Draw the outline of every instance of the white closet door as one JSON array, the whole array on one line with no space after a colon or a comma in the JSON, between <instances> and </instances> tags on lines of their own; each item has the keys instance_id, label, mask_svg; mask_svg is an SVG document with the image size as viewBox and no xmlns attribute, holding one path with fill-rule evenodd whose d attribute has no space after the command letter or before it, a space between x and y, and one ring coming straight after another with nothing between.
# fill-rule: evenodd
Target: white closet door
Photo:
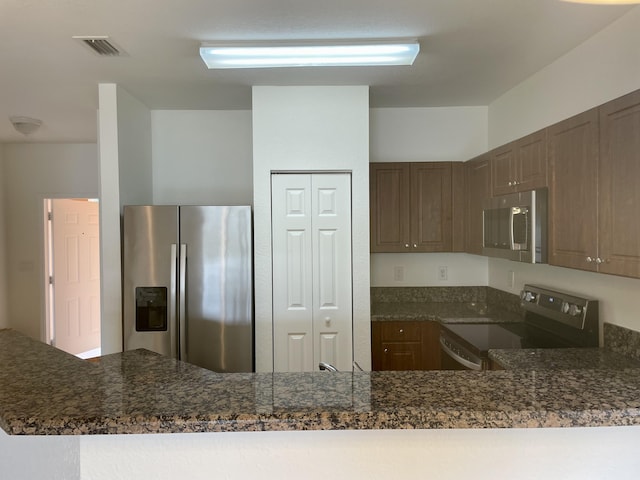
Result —
<instances>
[{"instance_id":1,"label":"white closet door","mask_svg":"<svg viewBox=\"0 0 640 480\"><path fill-rule=\"evenodd\" d=\"M314 344L314 366L322 361L333 365L340 370L352 370L352 306L351 245L351 209L350 174L313 174L311 185L313 195L312 199L313 263L313 322Z\"/></svg>"},{"instance_id":2,"label":"white closet door","mask_svg":"<svg viewBox=\"0 0 640 480\"><path fill-rule=\"evenodd\" d=\"M313 305L312 282L311 177L307 174L273 174L272 179L272 248L273 270L273 326L274 372L296 371L313 371Z\"/></svg>"},{"instance_id":3,"label":"white closet door","mask_svg":"<svg viewBox=\"0 0 640 480\"><path fill-rule=\"evenodd\" d=\"M274 367L274 371L317 371L319 361L331 363L340 370L352 370L352 352L351 201L349 174L273 174L272 179L272 226Z\"/></svg>"}]
</instances>

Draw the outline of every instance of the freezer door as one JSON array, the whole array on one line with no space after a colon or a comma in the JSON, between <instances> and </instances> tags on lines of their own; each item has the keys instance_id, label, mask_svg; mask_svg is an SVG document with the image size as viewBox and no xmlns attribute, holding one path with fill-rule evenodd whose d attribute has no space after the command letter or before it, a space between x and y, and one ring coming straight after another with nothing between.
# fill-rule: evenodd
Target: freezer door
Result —
<instances>
[{"instance_id":1,"label":"freezer door","mask_svg":"<svg viewBox=\"0 0 640 480\"><path fill-rule=\"evenodd\" d=\"M186 270L184 292L184 310L186 314L184 325L186 336L181 349L181 358L186 361L219 372L253 372L253 326L252 237L251 208L247 206L180 206L180 242L186 252Z\"/></svg>"},{"instance_id":2,"label":"freezer door","mask_svg":"<svg viewBox=\"0 0 640 480\"><path fill-rule=\"evenodd\" d=\"M177 358L178 350L177 346L178 338L176 315L177 300L176 295L176 262L178 239L178 208L174 206L124 206L123 222L123 341L125 350L144 348L165 355Z\"/></svg>"}]
</instances>

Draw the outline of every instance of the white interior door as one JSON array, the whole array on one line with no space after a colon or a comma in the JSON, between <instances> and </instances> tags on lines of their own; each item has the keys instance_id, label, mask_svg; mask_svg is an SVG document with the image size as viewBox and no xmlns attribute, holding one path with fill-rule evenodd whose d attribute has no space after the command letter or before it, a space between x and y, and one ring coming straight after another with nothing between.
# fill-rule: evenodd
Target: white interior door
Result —
<instances>
[{"instance_id":1,"label":"white interior door","mask_svg":"<svg viewBox=\"0 0 640 480\"><path fill-rule=\"evenodd\" d=\"M314 367L318 369L318 362L324 362L333 365L340 370L352 370L352 302L351 215L350 174L313 174L311 180L312 202L312 240L313 298Z\"/></svg>"},{"instance_id":2,"label":"white interior door","mask_svg":"<svg viewBox=\"0 0 640 480\"><path fill-rule=\"evenodd\" d=\"M99 249L99 214L97 202L91 202L84 199L53 199L52 204L53 307L53 342L56 347L73 354L79 354L100 349L100 282Z\"/></svg>"},{"instance_id":3,"label":"white interior door","mask_svg":"<svg viewBox=\"0 0 640 480\"><path fill-rule=\"evenodd\" d=\"M319 174L272 174L272 228L274 371L317 371L319 361L330 363L342 370L350 370L352 366L351 225L350 174Z\"/></svg>"}]
</instances>

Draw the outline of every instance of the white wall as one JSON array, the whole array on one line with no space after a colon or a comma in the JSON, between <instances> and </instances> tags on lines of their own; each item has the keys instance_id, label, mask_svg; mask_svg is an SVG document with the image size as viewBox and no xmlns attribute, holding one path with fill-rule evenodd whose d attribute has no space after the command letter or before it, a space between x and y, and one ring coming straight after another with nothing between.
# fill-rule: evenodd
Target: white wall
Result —
<instances>
[{"instance_id":1,"label":"white wall","mask_svg":"<svg viewBox=\"0 0 640 480\"><path fill-rule=\"evenodd\" d=\"M458 253L454 254L440 253L390 253L382 254L371 254L371 287L400 287L433 286L441 287L450 286L488 286L488 257ZM447 267L447 280L440 280L438 276L440 267ZM402 269L397 278L396 272L398 268Z\"/></svg>"},{"instance_id":2,"label":"white wall","mask_svg":"<svg viewBox=\"0 0 640 480\"><path fill-rule=\"evenodd\" d=\"M529 479L635 479L640 466L637 446L640 441L640 427L603 428L532 429L428 430L380 430L358 431L213 433L111 436L9 436L0 430L0 461L3 476L12 480L53 479L132 480L141 478L194 480L215 478L236 479L258 478L262 480L302 478L309 479L348 479L435 478L443 480L466 478L489 480L506 478Z\"/></svg>"},{"instance_id":3,"label":"white wall","mask_svg":"<svg viewBox=\"0 0 640 480\"><path fill-rule=\"evenodd\" d=\"M627 93L640 88L640 7L636 7L579 46L538 72L497 99L489 105L489 147L493 148L584 111Z\"/></svg>"},{"instance_id":4,"label":"white wall","mask_svg":"<svg viewBox=\"0 0 640 480\"><path fill-rule=\"evenodd\" d=\"M405 108L378 108L370 110L370 162L414 162L437 161L465 161L487 151L488 123L488 108L483 106L473 107Z\"/></svg>"},{"instance_id":5,"label":"white wall","mask_svg":"<svg viewBox=\"0 0 640 480\"><path fill-rule=\"evenodd\" d=\"M127 204L152 204L151 120L149 110L140 102L115 84L99 84L99 117L98 126L100 178L101 260L101 341L103 354L118 352L122 350L121 264L121 206Z\"/></svg>"},{"instance_id":6,"label":"white wall","mask_svg":"<svg viewBox=\"0 0 640 480\"><path fill-rule=\"evenodd\" d=\"M3 145L0 143L0 329L9 327L8 306L8 287L9 281L8 272L6 268L6 242L5 211L5 193L6 189L5 184L6 180L6 176L4 172L3 151Z\"/></svg>"},{"instance_id":7,"label":"white wall","mask_svg":"<svg viewBox=\"0 0 640 480\"><path fill-rule=\"evenodd\" d=\"M204 111L156 110L151 112L153 156L153 204L212 204L251 205L253 200L253 179L251 111Z\"/></svg>"},{"instance_id":8,"label":"white wall","mask_svg":"<svg viewBox=\"0 0 640 480\"><path fill-rule=\"evenodd\" d=\"M6 243L6 278L8 282L8 306L10 326L36 339L44 340L44 239L44 211L43 202L44 198L69 197L98 197L98 166L96 144L65 144L21 143L3 145L3 161L4 207Z\"/></svg>"},{"instance_id":9,"label":"white wall","mask_svg":"<svg viewBox=\"0 0 640 480\"><path fill-rule=\"evenodd\" d=\"M487 151L488 129L488 107L441 107L437 108L379 108L370 110L370 162L380 162L465 161ZM371 285L376 287L411 286L452 286L487 285L487 258L472 255L444 253L390 254L378 253L371 255ZM448 280L442 281L436 277L438 266L448 266ZM404 281L395 280L393 267L404 267Z\"/></svg>"},{"instance_id":10,"label":"white wall","mask_svg":"<svg viewBox=\"0 0 640 480\"><path fill-rule=\"evenodd\" d=\"M531 77L489 105L489 120L490 144L496 146L581 112L640 87L640 8L636 7L627 14L581 45ZM637 297L640 290L640 280L586 272L543 265L525 265L491 258L489 262L489 286L516 293L524 283L536 283L593 297L601 301L601 320L640 331L640 312L637 307ZM513 289L507 286L510 271L515 271L516 279Z\"/></svg>"},{"instance_id":11,"label":"white wall","mask_svg":"<svg viewBox=\"0 0 640 480\"><path fill-rule=\"evenodd\" d=\"M256 347L256 366L258 371L269 371L273 370L272 337L271 207L270 178L272 170L289 171L338 170L352 172L352 213L354 341L354 359L365 369L370 369L370 304L369 235L369 187L368 183L369 135L368 87L253 87L253 142L255 273Z\"/></svg>"}]
</instances>

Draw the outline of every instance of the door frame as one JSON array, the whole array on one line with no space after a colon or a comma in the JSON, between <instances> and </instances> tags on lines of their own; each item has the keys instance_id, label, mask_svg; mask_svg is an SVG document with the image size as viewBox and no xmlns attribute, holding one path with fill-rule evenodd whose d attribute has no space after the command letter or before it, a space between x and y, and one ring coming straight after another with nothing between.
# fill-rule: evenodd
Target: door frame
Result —
<instances>
[{"instance_id":1,"label":"door frame","mask_svg":"<svg viewBox=\"0 0 640 480\"><path fill-rule=\"evenodd\" d=\"M53 273L52 254L51 250L52 244L52 224L49 220L49 212L51 209L53 200L67 199L71 200L76 199L87 199L99 202L99 198L95 194L87 193L73 193L69 194L43 194L40 199L41 217L42 223L40 241L41 241L40 250L42 256L40 260L40 278L42 279L41 312L41 323L40 334L42 342L52 345L54 328L53 287L49 280ZM99 229L101 229L101 222L99 222ZM98 211L100 215L100 207Z\"/></svg>"}]
</instances>

